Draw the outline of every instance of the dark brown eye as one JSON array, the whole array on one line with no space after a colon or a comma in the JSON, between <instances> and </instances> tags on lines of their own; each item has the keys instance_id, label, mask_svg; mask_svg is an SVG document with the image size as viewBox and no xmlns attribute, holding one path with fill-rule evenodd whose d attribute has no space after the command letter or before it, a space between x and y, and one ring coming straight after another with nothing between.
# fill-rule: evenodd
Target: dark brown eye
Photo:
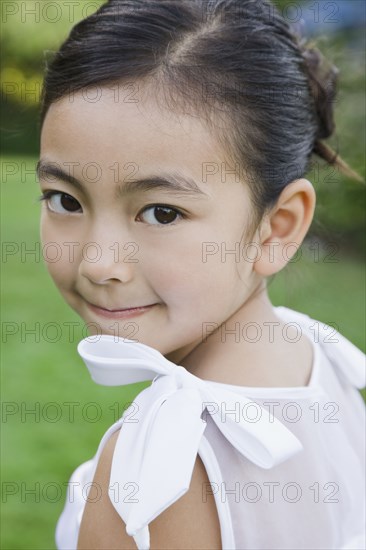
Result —
<instances>
[{"instance_id":1,"label":"dark brown eye","mask_svg":"<svg viewBox=\"0 0 366 550\"><path fill-rule=\"evenodd\" d=\"M77 211L81 208L80 205L76 199L75 199L71 196L67 194L63 193L61 196L60 203L64 209L71 212L75 212Z\"/></svg>"},{"instance_id":2,"label":"dark brown eye","mask_svg":"<svg viewBox=\"0 0 366 550\"><path fill-rule=\"evenodd\" d=\"M146 223L153 225L168 225L174 223L178 217L183 217L181 213L174 209L167 206L150 206L141 213L139 217Z\"/></svg>"},{"instance_id":3,"label":"dark brown eye","mask_svg":"<svg viewBox=\"0 0 366 550\"><path fill-rule=\"evenodd\" d=\"M155 207L155 210L154 215L156 219L159 223L166 224L174 222L177 216L176 212L169 208L163 207Z\"/></svg>"}]
</instances>

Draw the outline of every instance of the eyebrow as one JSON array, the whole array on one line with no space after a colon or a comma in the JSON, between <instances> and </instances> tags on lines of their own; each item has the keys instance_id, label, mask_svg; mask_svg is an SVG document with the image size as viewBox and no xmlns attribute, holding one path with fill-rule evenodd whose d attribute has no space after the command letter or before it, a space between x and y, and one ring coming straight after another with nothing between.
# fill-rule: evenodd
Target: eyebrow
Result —
<instances>
[{"instance_id":1,"label":"eyebrow","mask_svg":"<svg viewBox=\"0 0 366 550\"><path fill-rule=\"evenodd\" d=\"M119 184L117 192L118 197L122 197L133 194L141 193L158 189L167 191L179 195L179 194L198 198L200 196L209 197L197 184L191 177L183 176L177 173L153 175L148 177L136 179L128 179L123 185ZM43 176L51 176L67 183L82 191L84 187L82 183L69 173L65 172L57 163L48 162L41 159L37 162L36 169L36 174L39 179Z\"/></svg>"}]
</instances>

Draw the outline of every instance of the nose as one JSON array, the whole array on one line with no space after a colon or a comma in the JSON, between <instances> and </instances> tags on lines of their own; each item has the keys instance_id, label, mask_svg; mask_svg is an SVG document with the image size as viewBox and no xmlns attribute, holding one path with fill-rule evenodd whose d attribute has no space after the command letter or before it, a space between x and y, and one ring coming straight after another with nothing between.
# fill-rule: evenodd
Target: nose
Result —
<instances>
[{"instance_id":1,"label":"nose","mask_svg":"<svg viewBox=\"0 0 366 550\"><path fill-rule=\"evenodd\" d=\"M136 267L137 259L126 253L126 249L132 247L138 248L136 243L131 243L123 244L116 242L94 241L83 245L79 270L80 275L86 278L91 282L95 284L107 284L112 281L127 283L133 279Z\"/></svg>"}]
</instances>

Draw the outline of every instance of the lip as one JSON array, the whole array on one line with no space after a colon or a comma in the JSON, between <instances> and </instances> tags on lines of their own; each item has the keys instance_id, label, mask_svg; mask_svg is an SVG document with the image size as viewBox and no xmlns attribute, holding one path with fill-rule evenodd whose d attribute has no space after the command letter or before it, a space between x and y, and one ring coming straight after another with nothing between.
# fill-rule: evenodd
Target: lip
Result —
<instances>
[{"instance_id":1,"label":"lip","mask_svg":"<svg viewBox=\"0 0 366 550\"><path fill-rule=\"evenodd\" d=\"M100 307L90 303L86 302L88 306L92 311L100 316L111 319L121 319L133 317L144 314L150 310L155 306L158 305L157 303L149 305L130 308L126 308L115 310L111 310Z\"/></svg>"}]
</instances>

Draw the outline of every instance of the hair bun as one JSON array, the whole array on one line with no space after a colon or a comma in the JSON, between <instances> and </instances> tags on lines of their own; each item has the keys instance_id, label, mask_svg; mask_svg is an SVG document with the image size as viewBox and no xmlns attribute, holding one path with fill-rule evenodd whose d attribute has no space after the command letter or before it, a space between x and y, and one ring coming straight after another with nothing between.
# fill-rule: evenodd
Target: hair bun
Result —
<instances>
[{"instance_id":1,"label":"hair bun","mask_svg":"<svg viewBox=\"0 0 366 550\"><path fill-rule=\"evenodd\" d=\"M314 98L319 124L319 131L316 139L325 139L331 136L335 130L334 115L334 102L337 92L337 84L339 71L338 68L327 61L319 50L315 48L302 48L302 55L305 61L305 66L307 70L312 94Z\"/></svg>"},{"instance_id":2,"label":"hair bun","mask_svg":"<svg viewBox=\"0 0 366 550\"><path fill-rule=\"evenodd\" d=\"M328 62L318 49L314 48L308 48L300 45L300 49L303 57L308 75L312 94L314 98L319 123L318 132L314 145L313 152L330 164L336 166L345 175L362 183L365 183L364 179L356 172L338 155L338 151L335 151L321 140L330 137L333 133L335 129L334 114L334 101L337 94L337 88L339 69L334 65Z\"/></svg>"}]
</instances>

